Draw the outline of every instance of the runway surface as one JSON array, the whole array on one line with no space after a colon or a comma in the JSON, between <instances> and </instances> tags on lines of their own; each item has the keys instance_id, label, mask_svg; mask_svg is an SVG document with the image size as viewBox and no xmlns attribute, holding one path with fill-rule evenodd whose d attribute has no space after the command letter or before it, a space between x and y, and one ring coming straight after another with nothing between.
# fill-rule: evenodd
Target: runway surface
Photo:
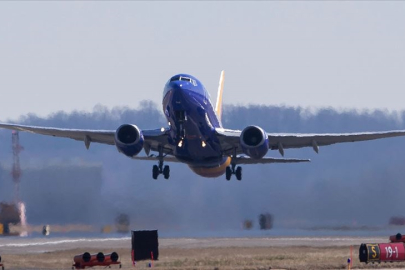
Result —
<instances>
[{"instance_id":1,"label":"runway surface","mask_svg":"<svg viewBox=\"0 0 405 270\"><path fill-rule=\"evenodd\" d=\"M242 247L244 248L255 247L286 247L290 246L325 247L359 246L362 243L371 243L388 242L387 237L292 237L268 237L264 238L159 238L159 248L182 248L186 249L199 248L211 248ZM11 237L0 238L0 250L2 254L16 254L39 253L85 248L94 249L102 247L107 247L110 249L120 249L131 248L130 237L102 238L49 238L43 237L33 238Z\"/></svg>"},{"instance_id":2,"label":"runway surface","mask_svg":"<svg viewBox=\"0 0 405 270\"><path fill-rule=\"evenodd\" d=\"M391 268L405 268L405 263L364 265L358 261L358 248L361 243L380 243L389 242L387 237L348 237L336 236L318 237L312 236L300 237L296 236L292 237L275 236L271 237L217 238L159 238L159 261L155 263L155 268L162 269L210 269L231 270L239 269L243 270L282 269L347 269L347 259L350 255L350 246L353 246L353 269L384 269L380 266ZM0 237L0 252L7 269L71 269L73 256L87 251L93 253L100 251L107 252L115 251L119 254L123 269L133 269L130 252L131 246L131 237L25 237ZM137 269L148 269L147 262L141 262L137 265Z\"/></svg>"}]
</instances>

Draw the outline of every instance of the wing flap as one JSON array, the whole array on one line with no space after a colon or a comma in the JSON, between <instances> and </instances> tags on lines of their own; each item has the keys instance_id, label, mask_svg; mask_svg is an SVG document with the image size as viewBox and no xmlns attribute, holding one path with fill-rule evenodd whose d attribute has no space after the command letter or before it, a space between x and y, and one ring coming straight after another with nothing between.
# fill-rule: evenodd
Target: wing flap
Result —
<instances>
[{"instance_id":1,"label":"wing flap","mask_svg":"<svg viewBox=\"0 0 405 270\"><path fill-rule=\"evenodd\" d=\"M134 157L131 158L137 160L152 161L157 161L159 160L157 156L136 156ZM164 162L168 162L181 163L178 159L173 156L165 156L164 158Z\"/></svg>"},{"instance_id":2,"label":"wing flap","mask_svg":"<svg viewBox=\"0 0 405 270\"><path fill-rule=\"evenodd\" d=\"M265 157L261 159L254 159L246 157L238 157L235 162L235 163L239 165L242 164L260 164L279 163L293 163L310 162L310 159L295 159L279 158Z\"/></svg>"}]
</instances>

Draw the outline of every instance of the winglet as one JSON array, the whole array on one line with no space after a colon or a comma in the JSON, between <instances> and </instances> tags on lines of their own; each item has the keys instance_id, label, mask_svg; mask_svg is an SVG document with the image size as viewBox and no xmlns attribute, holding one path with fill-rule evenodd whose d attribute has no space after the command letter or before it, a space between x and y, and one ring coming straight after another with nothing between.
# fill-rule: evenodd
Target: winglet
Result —
<instances>
[{"instance_id":1,"label":"winglet","mask_svg":"<svg viewBox=\"0 0 405 270\"><path fill-rule=\"evenodd\" d=\"M222 127L222 99L224 83L224 70L221 71L221 72L218 89L216 105L215 110L216 114L221 125Z\"/></svg>"}]
</instances>

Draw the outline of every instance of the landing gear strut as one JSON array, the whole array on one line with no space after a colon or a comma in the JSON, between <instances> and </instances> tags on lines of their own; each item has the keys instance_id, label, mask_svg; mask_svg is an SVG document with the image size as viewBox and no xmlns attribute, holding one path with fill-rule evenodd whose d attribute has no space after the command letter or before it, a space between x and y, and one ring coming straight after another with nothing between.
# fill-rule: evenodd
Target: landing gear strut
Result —
<instances>
[{"instance_id":1,"label":"landing gear strut","mask_svg":"<svg viewBox=\"0 0 405 270\"><path fill-rule=\"evenodd\" d=\"M236 179L240 181L242 178L242 168L239 166L236 167L237 151L236 153L237 149L235 147L233 150L233 155L230 157L232 158L231 165L226 168L226 179L228 182L231 178L232 174L235 174L236 178Z\"/></svg>"},{"instance_id":2,"label":"landing gear strut","mask_svg":"<svg viewBox=\"0 0 405 270\"><path fill-rule=\"evenodd\" d=\"M236 178L236 179L240 181L242 178L242 167L238 166L236 167L236 165L237 164L231 164L231 166L228 166L226 169L226 180L230 181L232 174L235 174ZM236 168L235 170L235 166Z\"/></svg>"},{"instance_id":3,"label":"landing gear strut","mask_svg":"<svg viewBox=\"0 0 405 270\"><path fill-rule=\"evenodd\" d=\"M163 166L163 161L164 155L163 157L163 152L162 148L159 149L159 153L158 160L159 158L159 163L158 165L154 165L152 171L152 178L156 180L159 174L163 174L163 175L165 179L169 179L170 175L170 167L167 165Z\"/></svg>"}]
</instances>

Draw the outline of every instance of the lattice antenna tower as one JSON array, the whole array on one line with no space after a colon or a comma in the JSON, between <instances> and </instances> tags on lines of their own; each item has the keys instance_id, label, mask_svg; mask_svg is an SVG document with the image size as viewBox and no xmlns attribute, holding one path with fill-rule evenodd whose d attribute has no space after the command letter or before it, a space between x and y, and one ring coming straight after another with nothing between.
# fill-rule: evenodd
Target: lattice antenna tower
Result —
<instances>
[{"instance_id":1,"label":"lattice antenna tower","mask_svg":"<svg viewBox=\"0 0 405 270\"><path fill-rule=\"evenodd\" d=\"M23 149L19 142L19 135L18 131L12 131L12 143L13 159L13 163L12 172L11 172L14 184L14 200L16 203L20 202L20 186L21 170L20 165L19 154Z\"/></svg>"}]
</instances>

